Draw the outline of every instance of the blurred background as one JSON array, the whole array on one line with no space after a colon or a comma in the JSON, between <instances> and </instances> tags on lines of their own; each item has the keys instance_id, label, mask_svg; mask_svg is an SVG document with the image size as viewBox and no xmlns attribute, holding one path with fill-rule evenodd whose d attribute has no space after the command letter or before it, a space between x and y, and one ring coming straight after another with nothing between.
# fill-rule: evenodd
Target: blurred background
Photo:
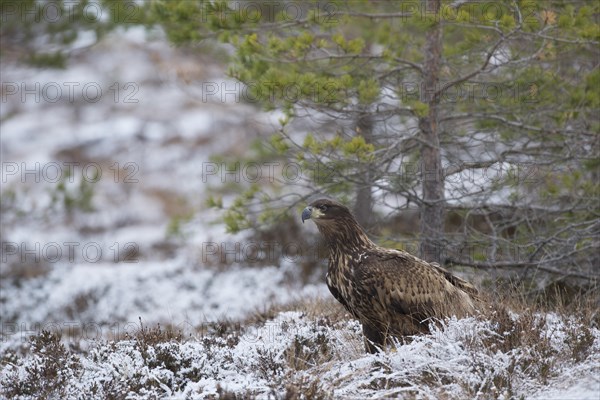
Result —
<instances>
[{"instance_id":1,"label":"blurred background","mask_svg":"<svg viewBox=\"0 0 600 400\"><path fill-rule=\"evenodd\" d=\"M262 111L260 105L240 100L240 83L226 77L227 49L214 44L192 49L171 46L161 29L131 23L103 24L116 18L118 2L85 9L102 16L88 26L71 23L57 27L52 12L63 18L79 17L80 9L70 9L71 3L2 2L2 120L2 250L0 304L4 334L15 326L33 331L72 324L77 330L90 324L105 334L115 333L106 326L120 327L143 320L192 327L223 318L239 318L273 303L321 294L323 285L303 286L318 279L301 278L294 254L281 260L282 245L295 245L295 235L287 224L271 235L252 239L245 233L227 233L222 211L207 204L209 198L218 198L226 209L247 182L230 160L245 160L255 146L277 130L279 113ZM203 90L206 85L219 91L208 97ZM290 220L300 219L291 205ZM221 86L228 88L227 96L222 96ZM140 4L129 3L140 13ZM29 24L21 24L23 14Z\"/></svg>"},{"instance_id":2,"label":"blurred background","mask_svg":"<svg viewBox=\"0 0 600 400\"><path fill-rule=\"evenodd\" d=\"M405 249L430 261L436 261L487 289L515 288L534 302L596 291L599 262L599 86L597 5L581 1L520 5L501 1L488 8L469 2L301 2L109 1L2 1L1 56L2 258L0 266L0 317L6 333L23 326L34 331L50 323L58 326L96 324L104 334L112 324L163 323L192 328L221 318L238 319L274 304L328 296L324 283L326 253L312 224L300 225L299 212L314 195L332 195L351 207L364 227L381 245ZM443 14L443 34L430 23Z\"/></svg>"}]
</instances>

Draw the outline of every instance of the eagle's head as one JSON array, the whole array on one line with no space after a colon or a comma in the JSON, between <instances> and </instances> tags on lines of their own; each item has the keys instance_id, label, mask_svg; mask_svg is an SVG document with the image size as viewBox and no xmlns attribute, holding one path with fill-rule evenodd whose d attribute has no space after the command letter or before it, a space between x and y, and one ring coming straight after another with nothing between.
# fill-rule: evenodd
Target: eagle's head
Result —
<instances>
[{"instance_id":1,"label":"eagle's head","mask_svg":"<svg viewBox=\"0 0 600 400\"><path fill-rule=\"evenodd\" d=\"M345 206L333 200L324 198L313 201L302 211L302 222L308 219L312 219L318 226L322 224L328 224L350 219L350 220L354 220L351 211Z\"/></svg>"},{"instance_id":2,"label":"eagle's head","mask_svg":"<svg viewBox=\"0 0 600 400\"><path fill-rule=\"evenodd\" d=\"M312 219L330 247L338 249L348 249L353 250L375 246L358 223L349 209L345 206L331 199L321 198L310 203L302 212L302 221Z\"/></svg>"}]
</instances>

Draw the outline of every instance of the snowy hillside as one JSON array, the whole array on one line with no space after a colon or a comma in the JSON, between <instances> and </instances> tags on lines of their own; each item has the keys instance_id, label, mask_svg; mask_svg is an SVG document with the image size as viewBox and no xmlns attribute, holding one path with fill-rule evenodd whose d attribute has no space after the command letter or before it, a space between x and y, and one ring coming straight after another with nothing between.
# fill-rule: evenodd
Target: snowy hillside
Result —
<instances>
[{"instance_id":1,"label":"snowy hillside","mask_svg":"<svg viewBox=\"0 0 600 400\"><path fill-rule=\"evenodd\" d=\"M9 398L185 399L224 398L465 398L599 399L600 331L591 326L595 316L568 317L557 313L518 313L509 318L490 311L472 319L449 321L430 335L418 337L383 355L365 355L360 327L329 295L322 275L305 280L294 260L255 263L244 245L249 243L245 235L229 235L218 222L218 215L204 204L215 191L228 199L227 185L231 176L214 173L216 155L242 156L254 140L272 132L278 115L260 112L254 105L236 101L235 96L205 96L207 85L236 85L224 76L223 68L207 55L201 62L159 38L149 41L141 28L113 33L97 46L78 55L66 70L36 70L2 63L2 205L0 283L0 395Z\"/></svg>"},{"instance_id":2,"label":"snowy hillside","mask_svg":"<svg viewBox=\"0 0 600 400\"><path fill-rule=\"evenodd\" d=\"M275 266L261 270L244 269L243 253L230 255L226 263L238 265L234 270L219 274L204 265L215 245L242 243L244 236L226 235L222 226L213 224L219 216L203 205L212 187L222 185L220 175L204 176L214 154L241 154L262 131L270 132L269 115L258 113L252 106L231 102L209 102L190 94L183 78L222 83L222 71L208 60L199 66L164 42L145 42L143 29L112 35L64 70L3 69L3 81L33 91L7 95L2 108L3 249L1 307L3 323L39 324L64 320L102 323L136 321L139 315L149 322L182 323L188 318L198 321L224 315L237 318L272 301L286 302L295 291L283 284L284 270ZM82 88L87 85L104 93L94 98ZM54 102L50 88L62 88L62 97ZM74 87L72 94L64 88Z\"/></svg>"}]
</instances>

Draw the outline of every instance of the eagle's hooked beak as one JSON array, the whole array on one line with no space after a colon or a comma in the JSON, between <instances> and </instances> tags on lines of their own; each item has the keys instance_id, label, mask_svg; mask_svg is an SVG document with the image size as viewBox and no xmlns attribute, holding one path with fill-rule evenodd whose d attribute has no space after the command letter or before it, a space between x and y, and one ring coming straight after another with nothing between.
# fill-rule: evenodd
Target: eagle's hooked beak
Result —
<instances>
[{"instance_id":1,"label":"eagle's hooked beak","mask_svg":"<svg viewBox=\"0 0 600 400\"><path fill-rule=\"evenodd\" d=\"M302 222L304 223L304 221L311 218L312 211L312 207L308 206L310 207L307 207L303 210L301 218L302 218Z\"/></svg>"}]
</instances>

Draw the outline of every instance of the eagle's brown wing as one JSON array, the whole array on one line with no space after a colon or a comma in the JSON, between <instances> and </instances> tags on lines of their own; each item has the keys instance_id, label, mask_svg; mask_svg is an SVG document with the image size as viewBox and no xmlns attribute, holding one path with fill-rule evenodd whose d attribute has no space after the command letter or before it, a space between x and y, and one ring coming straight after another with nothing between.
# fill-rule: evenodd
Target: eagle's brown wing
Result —
<instances>
[{"instance_id":1,"label":"eagle's brown wing","mask_svg":"<svg viewBox=\"0 0 600 400\"><path fill-rule=\"evenodd\" d=\"M356 316L353 309L335 286L331 284L328 279L327 285L330 292L338 302L340 302L344 307L347 310L351 313Z\"/></svg>"},{"instance_id":2,"label":"eagle's brown wing","mask_svg":"<svg viewBox=\"0 0 600 400\"><path fill-rule=\"evenodd\" d=\"M371 318L363 313L364 317L373 319L372 323L381 326L385 325L392 331L411 335L411 330L424 331L418 324L430 318L439 318L452 315L463 316L473 310L473 302L467 291L462 287L475 289L465 281L454 276L437 265L432 265L403 251L380 249L369 254L361 263L356 266L354 274L357 291L367 304L364 308L369 307L373 310Z\"/></svg>"}]
</instances>

